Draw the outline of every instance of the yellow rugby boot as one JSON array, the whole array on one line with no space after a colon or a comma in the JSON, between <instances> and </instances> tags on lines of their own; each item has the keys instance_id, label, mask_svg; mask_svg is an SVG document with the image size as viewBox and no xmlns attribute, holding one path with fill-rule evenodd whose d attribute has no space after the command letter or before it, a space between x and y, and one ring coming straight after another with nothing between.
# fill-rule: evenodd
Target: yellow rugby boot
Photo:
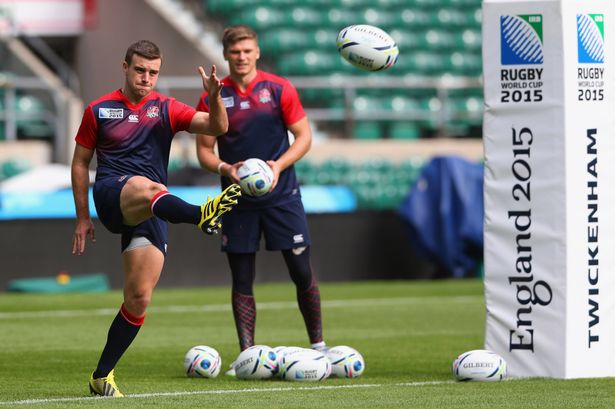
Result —
<instances>
[{"instance_id":1,"label":"yellow rugby boot","mask_svg":"<svg viewBox=\"0 0 615 409\"><path fill-rule=\"evenodd\" d=\"M105 377L93 379L93 372L89 381L89 388L92 395L95 395L107 397L125 397L119 390L115 383L114 376L114 369Z\"/></svg>"},{"instance_id":2,"label":"yellow rugby boot","mask_svg":"<svg viewBox=\"0 0 615 409\"><path fill-rule=\"evenodd\" d=\"M223 191L219 195L212 199L208 197L207 202L201 206L201 219L198 225L199 229L208 234L216 234L221 226L220 218L223 214L231 210L233 206L238 203L238 199L241 195L241 187L237 184L232 184Z\"/></svg>"}]
</instances>

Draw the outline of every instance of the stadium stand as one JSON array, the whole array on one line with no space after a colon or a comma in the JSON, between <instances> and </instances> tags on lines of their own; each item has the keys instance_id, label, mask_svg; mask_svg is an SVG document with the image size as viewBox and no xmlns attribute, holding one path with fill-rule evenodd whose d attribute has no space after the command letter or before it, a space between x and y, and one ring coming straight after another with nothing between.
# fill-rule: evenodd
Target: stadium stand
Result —
<instances>
[{"instance_id":1,"label":"stadium stand","mask_svg":"<svg viewBox=\"0 0 615 409\"><path fill-rule=\"evenodd\" d=\"M423 167L425 160L421 158L410 158L397 163L384 159L378 158L352 163L343 157L334 157L320 163L316 163L304 158L295 165L298 177L301 183L308 185L314 184L319 185L348 185L357 196L359 209L397 209L416 181Z\"/></svg>"},{"instance_id":2,"label":"stadium stand","mask_svg":"<svg viewBox=\"0 0 615 409\"><path fill-rule=\"evenodd\" d=\"M481 17L480 0L300 0L206 0L202 3L205 10L229 24L249 24L261 34L260 46L264 60L279 74L287 77L329 75L371 75L442 77L440 76L478 78L482 72L481 43ZM460 90L466 94L449 99L442 90L401 87L393 93L387 88L384 99L381 91L372 88L362 89L358 85L356 98L351 106L362 120L355 123L351 137L358 139L377 139L382 138L405 139L434 136L481 137L481 130L476 126L481 120L482 97L476 87ZM399 61L386 73L369 73L358 70L340 58L333 44L338 31L349 24L373 24L388 31L399 45L401 55ZM344 96L340 89L319 89L299 88L305 107L340 109L344 107ZM412 113L409 122L407 116L402 120L394 115L400 112ZM386 99L393 103L382 103Z\"/></svg>"}]
</instances>

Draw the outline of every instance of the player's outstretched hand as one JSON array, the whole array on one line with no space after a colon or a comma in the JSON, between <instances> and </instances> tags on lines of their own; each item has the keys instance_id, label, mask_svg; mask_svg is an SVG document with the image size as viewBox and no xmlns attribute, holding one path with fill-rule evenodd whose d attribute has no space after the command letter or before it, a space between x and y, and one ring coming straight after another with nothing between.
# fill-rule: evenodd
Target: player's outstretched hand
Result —
<instances>
[{"instance_id":1,"label":"player's outstretched hand","mask_svg":"<svg viewBox=\"0 0 615 409\"><path fill-rule=\"evenodd\" d=\"M94 226L90 218L86 220L78 220L76 226L73 238L73 242L72 255L82 255L85 250L85 246L87 237L89 236L92 242L96 242Z\"/></svg>"},{"instance_id":2,"label":"player's outstretched hand","mask_svg":"<svg viewBox=\"0 0 615 409\"><path fill-rule=\"evenodd\" d=\"M216 72L216 66L212 64L210 76L207 76L204 68L201 66L197 67L202 78L203 84L203 88L207 91L209 95L215 96L219 95L220 92L223 87L221 80L217 77Z\"/></svg>"}]
</instances>

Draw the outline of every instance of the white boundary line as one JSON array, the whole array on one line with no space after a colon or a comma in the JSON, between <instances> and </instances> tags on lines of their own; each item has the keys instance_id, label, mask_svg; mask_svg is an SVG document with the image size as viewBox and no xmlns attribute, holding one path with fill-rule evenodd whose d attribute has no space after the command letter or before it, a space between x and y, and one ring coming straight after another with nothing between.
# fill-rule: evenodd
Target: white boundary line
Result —
<instances>
[{"instance_id":1,"label":"white boundary line","mask_svg":"<svg viewBox=\"0 0 615 409\"><path fill-rule=\"evenodd\" d=\"M322 301L322 308L338 308L401 305L420 304L446 301L460 303L474 302L482 298L482 296L457 296L453 297L406 297L370 299L335 300ZM59 310L27 311L0 312L0 320L12 319L35 318L92 316L112 316L117 314L118 308L103 308L101 309ZM231 311L231 303L224 304L198 305L175 305L160 307L153 306L148 308L148 313L180 313L203 312L222 312ZM266 302L258 303L258 310L280 310L297 308L296 300L292 302Z\"/></svg>"},{"instance_id":2,"label":"white boundary line","mask_svg":"<svg viewBox=\"0 0 615 409\"><path fill-rule=\"evenodd\" d=\"M170 397L200 395L213 395L270 392L289 392L319 390L352 389L361 388L378 388L390 386L395 387L415 387L450 384L455 381L427 381L423 382L414 382L387 384L365 384L343 385L318 386L308 387L290 387L256 388L240 389L193 391L149 393L126 395L125 398L132 399L160 397ZM92 397L68 397L66 398L57 398L35 399L8 401L0 401L0 405L25 405L51 403L66 402L91 401L108 399L112 398Z\"/></svg>"}]
</instances>

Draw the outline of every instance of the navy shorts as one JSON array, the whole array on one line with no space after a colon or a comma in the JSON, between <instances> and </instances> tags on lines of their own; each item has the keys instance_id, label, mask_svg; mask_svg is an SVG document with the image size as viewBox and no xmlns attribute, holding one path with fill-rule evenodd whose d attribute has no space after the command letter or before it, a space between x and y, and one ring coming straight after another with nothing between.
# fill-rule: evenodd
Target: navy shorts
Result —
<instances>
[{"instance_id":1,"label":"navy shorts","mask_svg":"<svg viewBox=\"0 0 615 409\"><path fill-rule=\"evenodd\" d=\"M121 191L126 183L133 175L127 175L119 177L114 176L96 180L93 187L93 196L96 209L99 219L110 232L117 234L121 234L121 251L124 251L131 241L133 237L140 236L146 238L166 255L168 232L168 226L167 222L155 216L136 226L129 226L124 224L120 204L120 197Z\"/></svg>"},{"instance_id":2,"label":"navy shorts","mask_svg":"<svg viewBox=\"0 0 615 409\"><path fill-rule=\"evenodd\" d=\"M230 253L253 253L259 250L261 235L265 237L265 248L272 251L285 250L307 246L311 244L306 214L301 199L277 206L254 209L236 209L223 215L222 224L222 251Z\"/></svg>"}]
</instances>

